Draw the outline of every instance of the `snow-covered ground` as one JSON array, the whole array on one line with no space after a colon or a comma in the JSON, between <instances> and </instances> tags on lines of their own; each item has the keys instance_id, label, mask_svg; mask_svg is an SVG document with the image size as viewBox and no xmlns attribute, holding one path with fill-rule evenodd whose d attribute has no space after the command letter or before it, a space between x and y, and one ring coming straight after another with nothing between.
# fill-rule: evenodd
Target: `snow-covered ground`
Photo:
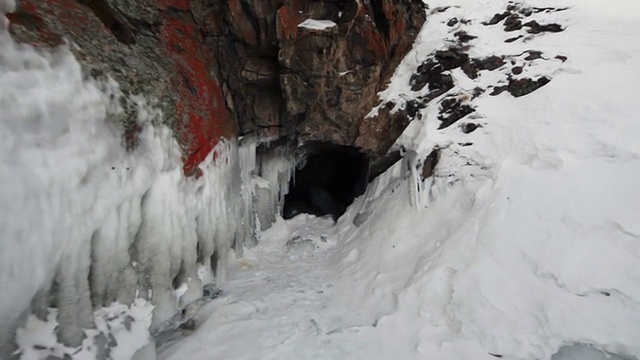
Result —
<instances>
[{"instance_id":1,"label":"snow-covered ground","mask_svg":"<svg viewBox=\"0 0 640 360\"><path fill-rule=\"evenodd\" d=\"M481 71L479 77L471 80L458 69L451 71L457 85L447 94L461 94L503 83L514 65L523 65L523 77L551 77L551 82L531 94L515 98L506 92L493 97L488 90L472 100L477 112L439 131L437 99L422 111L422 120L413 122L398 142L416 159L422 159L435 148L441 149L434 177L416 186L417 176L398 164L372 184L365 195L358 199L336 225L304 215L276 225L262 234L260 245L232 263L224 296L208 305L197 318L201 326L187 337L162 346L161 359L430 359L605 359L605 351L626 358L640 358L640 151L640 120L635 103L640 82L640 8L632 1L524 1L525 6L571 7L564 11L531 14L540 23L559 23L565 31L528 36L525 31L506 33L501 25L481 25L508 6L506 1L427 1L431 8L457 5L431 14L413 50L404 61L383 98L401 103L423 94L410 89L409 80L419 64L434 50L446 48L459 29L479 38L470 41L470 56L511 55L506 64L493 72ZM544 58L525 62L517 55L531 49L541 51ZM469 134L463 132L463 122L482 125ZM526 37L508 44L503 41L520 34ZM450 18L471 20L448 26Z\"/></svg>"}]
</instances>

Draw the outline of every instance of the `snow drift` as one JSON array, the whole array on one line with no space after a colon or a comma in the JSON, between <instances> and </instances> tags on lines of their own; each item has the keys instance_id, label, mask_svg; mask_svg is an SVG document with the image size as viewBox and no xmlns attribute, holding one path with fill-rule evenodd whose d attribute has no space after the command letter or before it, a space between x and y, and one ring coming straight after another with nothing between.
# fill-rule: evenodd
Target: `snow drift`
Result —
<instances>
[{"instance_id":1,"label":"snow drift","mask_svg":"<svg viewBox=\"0 0 640 360\"><path fill-rule=\"evenodd\" d=\"M422 95L411 90L408 78L430 52L453 44L460 29L473 36L469 52L476 57L521 53L533 49L543 52L543 58L524 65L516 59L493 72L483 71L472 80L460 71L452 70L456 86L443 96L468 93L477 88L489 88L518 65L524 66L522 77L548 76L552 81L532 94L516 98L506 93L495 96L488 91L471 101L476 111L451 127L441 129L436 100L422 111L422 120L413 122L397 144L415 154L414 167L436 148L441 155L433 177L422 181L414 172L406 185L419 211L412 211L400 194L383 197L367 207L371 212L361 227L347 232L344 254L357 249L360 259L342 270L337 292L348 290L353 322L376 324L363 330L370 346L362 353L374 358L389 358L394 348L402 353L399 358L475 359L498 357L518 359L548 359L565 345L586 344L609 352L636 358L640 356L639 228L640 198L636 183L640 176L640 126L633 96L640 81L640 70L629 60L640 55L636 39L640 32L639 22L619 17L627 3L605 4L619 10L602 12L600 3L579 4L564 11L534 12L532 18L543 24L557 22L566 29L558 34L525 35L520 41L504 42L519 33L505 32L500 25L487 26L482 24L506 8L504 3L459 1L456 6L432 13L415 46L397 72L393 83L383 97L400 101ZM568 6L572 3L526 1L523 7ZM432 8L451 6L452 2L430 1ZM471 21L449 26L451 18ZM469 133L465 128L469 123L479 126ZM363 231L371 235L364 241L358 241ZM350 279L357 279L357 291Z\"/></svg>"}]
</instances>

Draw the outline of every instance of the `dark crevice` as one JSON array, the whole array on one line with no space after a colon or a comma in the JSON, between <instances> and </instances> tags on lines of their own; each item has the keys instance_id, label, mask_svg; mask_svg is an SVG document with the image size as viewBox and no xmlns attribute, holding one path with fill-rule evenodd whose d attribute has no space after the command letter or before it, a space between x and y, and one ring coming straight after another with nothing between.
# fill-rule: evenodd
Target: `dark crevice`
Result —
<instances>
[{"instance_id":1,"label":"dark crevice","mask_svg":"<svg viewBox=\"0 0 640 360\"><path fill-rule=\"evenodd\" d=\"M345 3L339 3L340 8L342 12L342 16L339 19L338 24L345 23L353 21L356 17L358 12L358 5L357 1L353 0Z\"/></svg>"},{"instance_id":2,"label":"dark crevice","mask_svg":"<svg viewBox=\"0 0 640 360\"><path fill-rule=\"evenodd\" d=\"M121 43L127 45L132 45L136 43L133 29L128 25L116 18L113 10L105 0L79 0L79 3L89 8L104 25L104 26L108 28L117 40Z\"/></svg>"},{"instance_id":3,"label":"dark crevice","mask_svg":"<svg viewBox=\"0 0 640 360\"><path fill-rule=\"evenodd\" d=\"M285 219L291 218L301 213L305 213L320 216L329 215L336 221L346 210L356 197L363 194L366 188L368 178L369 160L367 156L354 147L334 145L330 143L318 142L307 146L307 154L303 167L297 170L289 193L285 198L283 213Z\"/></svg>"},{"instance_id":4,"label":"dark crevice","mask_svg":"<svg viewBox=\"0 0 640 360\"><path fill-rule=\"evenodd\" d=\"M390 38L390 27L389 22L386 17L384 13L382 1L371 1L372 5L375 24L379 31L384 35L384 39L388 42Z\"/></svg>"},{"instance_id":5,"label":"dark crevice","mask_svg":"<svg viewBox=\"0 0 640 360\"><path fill-rule=\"evenodd\" d=\"M183 259L180 268L178 272L175 276L172 281L172 285L173 289L178 289L181 285L187 281L188 277L187 269Z\"/></svg>"},{"instance_id":6,"label":"dark crevice","mask_svg":"<svg viewBox=\"0 0 640 360\"><path fill-rule=\"evenodd\" d=\"M214 273L215 276L218 276L218 263L219 257L218 250L217 250L211 255L210 260L211 268Z\"/></svg>"}]
</instances>

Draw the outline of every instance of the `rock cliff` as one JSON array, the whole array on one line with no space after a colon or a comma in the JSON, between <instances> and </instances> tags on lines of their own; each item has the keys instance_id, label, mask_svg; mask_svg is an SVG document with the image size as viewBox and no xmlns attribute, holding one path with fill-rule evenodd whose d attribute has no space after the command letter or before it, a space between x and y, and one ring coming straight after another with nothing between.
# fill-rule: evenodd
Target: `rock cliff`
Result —
<instances>
[{"instance_id":1,"label":"rock cliff","mask_svg":"<svg viewBox=\"0 0 640 360\"><path fill-rule=\"evenodd\" d=\"M201 0L20 0L18 10L10 15L12 34L20 41L47 47L69 41L89 76L114 78L127 94L141 94L156 100L183 148L185 173L191 174L221 138L254 133L263 141L290 136L299 142L324 141L361 148L372 157L374 167L409 122L402 112L392 117L387 110L374 117L364 118L378 102L377 92L383 89L398 63L410 48L425 19L424 5L421 0L339 1L278 0L235 0L212 2ZM136 143L136 115L131 111L119 121L123 129L126 146L133 147ZM324 28L304 27L304 20L320 20L333 25Z\"/></svg>"}]
</instances>

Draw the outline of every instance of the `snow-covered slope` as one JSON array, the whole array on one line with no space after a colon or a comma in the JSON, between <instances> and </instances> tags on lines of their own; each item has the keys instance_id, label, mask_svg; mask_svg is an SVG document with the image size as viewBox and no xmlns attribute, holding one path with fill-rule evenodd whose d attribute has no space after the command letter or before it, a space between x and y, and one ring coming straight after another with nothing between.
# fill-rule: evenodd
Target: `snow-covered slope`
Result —
<instances>
[{"instance_id":1,"label":"snow-covered slope","mask_svg":"<svg viewBox=\"0 0 640 360\"><path fill-rule=\"evenodd\" d=\"M493 70L481 69L473 79L459 67L449 70L455 85L418 111L422 118L413 122L397 144L406 150L405 159L375 181L335 227L304 216L282 223L264 233L261 245L241 260L235 261L226 297L211 304L201 316L202 328L160 354L165 359L496 359L551 359L561 359L605 357L601 351L569 346L581 344L629 358L640 358L640 192L637 188L640 177L640 121L635 104L640 75L640 12L637 4L629 1L526 1L511 8L526 21L536 20L539 25L558 23L563 31L529 34L526 27L505 33L504 18L494 25L483 25L512 4L502 1L427 1L432 11L413 51L408 55L382 99L396 102L400 109L433 89L411 90L411 77L435 51L457 46L471 58L503 57L504 62ZM475 111L441 130L441 100L452 96ZM494 90L515 80L549 78L547 84L521 97ZM440 156L433 175L423 181L418 166L436 148ZM476 37L460 44L459 30Z\"/></svg>"}]
</instances>

